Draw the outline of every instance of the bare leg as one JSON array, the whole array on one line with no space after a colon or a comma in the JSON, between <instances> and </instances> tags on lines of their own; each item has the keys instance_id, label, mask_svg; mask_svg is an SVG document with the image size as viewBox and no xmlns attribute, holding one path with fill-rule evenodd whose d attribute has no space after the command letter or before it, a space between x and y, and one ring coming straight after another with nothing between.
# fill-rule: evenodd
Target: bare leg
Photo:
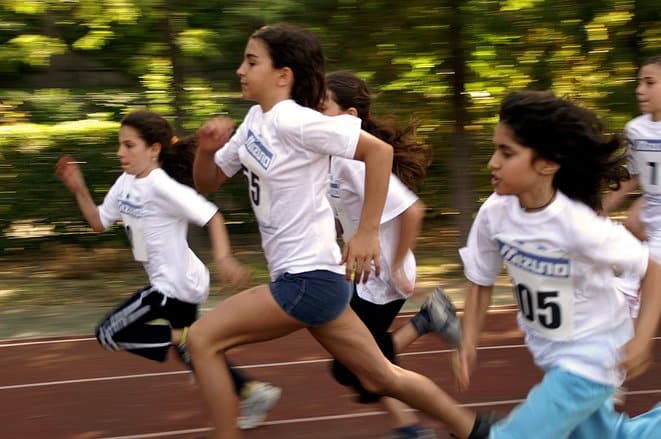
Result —
<instances>
[{"instance_id":1,"label":"bare leg","mask_svg":"<svg viewBox=\"0 0 661 439\"><path fill-rule=\"evenodd\" d=\"M467 438L471 431L476 417L474 413L462 407L429 379L417 373L403 369L389 362L381 352L367 329L350 308L335 320L316 328L309 328L310 332L330 354L346 366L358 377L365 388L372 392L390 396L424 412L444 423L461 438Z\"/></svg>"},{"instance_id":2,"label":"bare leg","mask_svg":"<svg viewBox=\"0 0 661 439\"><path fill-rule=\"evenodd\" d=\"M418 418L412 410L405 404L393 398L388 397L384 397L380 400L380 404L389 414L393 428L407 427L419 423Z\"/></svg>"},{"instance_id":3,"label":"bare leg","mask_svg":"<svg viewBox=\"0 0 661 439\"><path fill-rule=\"evenodd\" d=\"M415 328L409 321L406 324L400 327L392 333L392 339L395 353L400 353L404 351L407 347L421 336Z\"/></svg>"},{"instance_id":4,"label":"bare leg","mask_svg":"<svg viewBox=\"0 0 661 439\"><path fill-rule=\"evenodd\" d=\"M212 422L216 428L215 437L221 439L235 439L240 436L237 428L238 402L225 358L224 353L233 346L262 341L281 337L303 327L301 323L286 314L273 299L267 285L261 285L232 296L225 300L193 324L188 334L188 344L195 368L196 377Z\"/></svg>"}]
</instances>

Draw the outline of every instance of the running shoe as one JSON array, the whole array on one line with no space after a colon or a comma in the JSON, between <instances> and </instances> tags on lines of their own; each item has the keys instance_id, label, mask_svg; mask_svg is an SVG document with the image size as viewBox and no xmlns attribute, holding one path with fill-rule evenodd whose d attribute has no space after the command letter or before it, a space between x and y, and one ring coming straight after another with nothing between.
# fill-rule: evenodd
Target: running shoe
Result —
<instances>
[{"instance_id":1,"label":"running shoe","mask_svg":"<svg viewBox=\"0 0 661 439\"><path fill-rule=\"evenodd\" d=\"M448 295L444 292L442 288L435 288L432 294L421 308L415 318L419 320L426 320L426 328L427 332L435 332L441 336L452 345L457 346L460 344L461 336L461 326L459 318L456 315L456 309Z\"/></svg>"},{"instance_id":2,"label":"running shoe","mask_svg":"<svg viewBox=\"0 0 661 439\"><path fill-rule=\"evenodd\" d=\"M243 430L252 429L258 427L264 420L268 412L277 402L281 395L282 389L265 382L258 382L254 381L247 384L241 393L240 402L240 415L238 419L238 427Z\"/></svg>"},{"instance_id":3,"label":"running shoe","mask_svg":"<svg viewBox=\"0 0 661 439\"><path fill-rule=\"evenodd\" d=\"M188 369L193 370L191 357L187 347L186 338L187 340L188 327L184 327L182 332L181 341L175 346L178 354L181 360Z\"/></svg>"},{"instance_id":4,"label":"running shoe","mask_svg":"<svg viewBox=\"0 0 661 439\"><path fill-rule=\"evenodd\" d=\"M422 428L418 428L413 432L404 432L397 429L393 430L390 436L388 436L388 439L438 439L435 433L432 429Z\"/></svg>"}]
</instances>

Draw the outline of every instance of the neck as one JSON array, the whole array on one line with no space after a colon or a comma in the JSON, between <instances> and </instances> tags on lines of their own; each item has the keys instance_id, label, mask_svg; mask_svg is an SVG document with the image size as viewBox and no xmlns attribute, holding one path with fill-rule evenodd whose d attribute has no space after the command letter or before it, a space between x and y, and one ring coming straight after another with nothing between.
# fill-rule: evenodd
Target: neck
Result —
<instances>
[{"instance_id":1,"label":"neck","mask_svg":"<svg viewBox=\"0 0 661 439\"><path fill-rule=\"evenodd\" d=\"M554 201L555 197L555 192L553 192L544 202L537 204L528 206L521 203L521 207L527 212L535 212L540 211L546 208L547 207Z\"/></svg>"}]
</instances>

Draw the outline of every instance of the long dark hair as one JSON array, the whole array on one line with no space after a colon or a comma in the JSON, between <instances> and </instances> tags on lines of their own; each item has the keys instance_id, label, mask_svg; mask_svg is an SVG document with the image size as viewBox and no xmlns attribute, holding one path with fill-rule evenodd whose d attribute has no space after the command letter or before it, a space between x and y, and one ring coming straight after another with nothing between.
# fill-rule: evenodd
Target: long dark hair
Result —
<instances>
[{"instance_id":1,"label":"long dark hair","mask_svg":"<svg viewBox=\"0 0 661 439\"><path fill-rule=\"evenodd\" d=\"M147 110L140 110L129 113L121 119L121 126L129 126L135 129L148 146L160 142L161 148L158 160L161 167L169 176L183 184L194 187L192 173L196 142L195 136L187 136L173 144L173 129L167 120L158 114Z\"/></svg>"},{"instance_id":2,"label":"long dark hair","mask_svg":"<svg viewBox=\"0 0 661 439\"><path fill-rule=\"evenodd\" d=\"M394 152L392 172L409 188L414 191L418 189L425 177L431 160L431 148L416 137L417 121L411 121L403 126L392 116L376 119L370 114L371 100L371 95L366 83L354 74L347 71L338 71L327 74L326 79L326 86L333 96L336 103L344 110L354 107L357 111L364 130L393 146Z\"/></svg>"},{"instance_id":3,"label":"long dark hair","mask_svg":"<svg viewBox=\"0 0 661 439\"><path fill-rule=\"evenodd\" d=\"M320 43L314 34L300 27L286 23L262 26L252 34L250 38L258 38L266 44L274 68L280 68L287 67L291 69L294 75L294 82L291 93L292 99L301 105L315 110L319 109L324 97L325 90L324 73L324 57Z\"/></svg>"},{"instance_id":4,"label":"long dark hair","mask_svg":"<svg viewBox=\"0 0 661 439\"><path fill-rule=\"evenodd\" d=\"M579 106L569 100L558 98L551 92L531 91L517 91L507 95L501 104L500 119L511 131L517 143L533 149L535 157L544 158L560 165L559 169L553 178L553 186L571 198L584 203L596 211L601 209L602 192L607 188L616 189L620 187L620 182L629 178L629 174L626 168L625 150L622 137L617 134L609 135L604 132L604 126L595 113Z\"/></svg>"}]
</instances>

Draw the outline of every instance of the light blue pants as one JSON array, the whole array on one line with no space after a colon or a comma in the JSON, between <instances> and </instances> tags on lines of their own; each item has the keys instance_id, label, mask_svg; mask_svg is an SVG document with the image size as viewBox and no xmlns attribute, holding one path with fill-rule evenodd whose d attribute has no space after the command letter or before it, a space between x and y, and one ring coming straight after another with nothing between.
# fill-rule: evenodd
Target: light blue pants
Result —
<instances>
[{"instance_id":1,"label":"light blue pants","mask_svg":"<svg viewBox=\"0 0 661 439\"><path fill-rule=\"evenodd\" d=\"M514 409L508 417L497 423L492 427L489 439L596 439L661 439L661 403L657 404L653 409L635 418L630 418L625 414L614 412L612 397L615 390L613 386L603 385L558 368L548 370L541 382L530 391L525 401Z\"/></svg>"}]
</instances>

